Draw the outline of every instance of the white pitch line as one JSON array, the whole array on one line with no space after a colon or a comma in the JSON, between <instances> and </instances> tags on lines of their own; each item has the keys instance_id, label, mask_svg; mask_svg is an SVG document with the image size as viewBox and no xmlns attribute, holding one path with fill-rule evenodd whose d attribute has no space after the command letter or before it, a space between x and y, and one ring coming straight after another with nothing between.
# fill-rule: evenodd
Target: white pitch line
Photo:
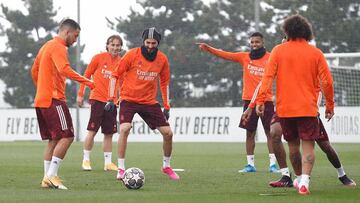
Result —
<instances>
[{"instance_id":1,"label":"white pitch line","mask_svg":"<svg viewBox=\"0 0 360 203\"><path fill-rule=\"evenodd\" d=\"M173 171L182 172L186 170L184 169L178 168L180 169L173 169Z\"/></svg>"}]
</instances>

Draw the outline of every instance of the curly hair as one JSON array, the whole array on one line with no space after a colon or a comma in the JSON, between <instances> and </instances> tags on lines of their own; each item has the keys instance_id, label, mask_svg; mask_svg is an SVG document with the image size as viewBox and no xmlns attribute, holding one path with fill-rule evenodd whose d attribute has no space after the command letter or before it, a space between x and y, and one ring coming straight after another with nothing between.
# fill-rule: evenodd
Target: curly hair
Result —
<instances>
[{"instance_id":1,"label":"curly hair","mask_svg":"<svg viewBox=\"0 0 360 203\"><path fill-rule=\"evenodd\" d=\"M312 40L313 38L312 26L306 18L298 14L294 15L293 15L286 18L283 24L282 29L287 36L287 38L291 40L292 39L302 38L308 41Z\"/></svg>"}]
</instances>

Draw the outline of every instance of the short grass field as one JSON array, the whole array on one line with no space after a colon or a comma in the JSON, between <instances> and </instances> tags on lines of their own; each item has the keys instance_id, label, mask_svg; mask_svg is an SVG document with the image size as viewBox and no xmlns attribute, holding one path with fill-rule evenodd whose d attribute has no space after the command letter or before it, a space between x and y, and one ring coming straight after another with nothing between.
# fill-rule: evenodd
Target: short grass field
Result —
<instances>
[{"instance_id":1,"label":"short grass field","mask_svg":"<svg viewBox=\"0 0 360 203\"><path fill-rule=\"evenodd\" d=\"M40 182L43 176L43 163L42 156L45 143L39 142L0 142L0 202L79 202L83 203L98 202L119 202L123 203L132 202L176 203L180 202L187 203L254 202L284 202L288 203L301 202L360 202L360 185L354 188L346 188L338 181L336 171L317 146L316 162L311 179L311 196L301 196L292 188L272 188L268 186L268 182L279 178L280 174L269 174L268 169L268 155L265 144L256 144L256 166L259 172L248 174L242 174L237 171L245 165L245 145L241 143L174 143L172 164L173 168L184 168L185 172L178 172L182 179L177 182L170 180L159 171L162 163L162 143L129 143L126 167L139 167L144 171L146 178L145 186L139 190L130 190L125 188L121 182L115 180L116 172L103 172L103 158L101 143L96 143L92 155L93 171L87 172L81 170L82 152L82 143L78 142L73 143L60 169L60 174L69 190L65 191L40 188ZM348 175L360 184L360 144L333 144L337 151ZM116 161L116 143L114 143L113 160Z\"/></svg>"}]
</instances>

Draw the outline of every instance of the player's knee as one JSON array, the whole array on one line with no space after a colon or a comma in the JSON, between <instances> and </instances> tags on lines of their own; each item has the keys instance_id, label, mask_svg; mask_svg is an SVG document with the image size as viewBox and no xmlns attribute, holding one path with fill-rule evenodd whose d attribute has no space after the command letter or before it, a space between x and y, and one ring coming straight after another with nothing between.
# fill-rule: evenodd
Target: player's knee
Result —
<instances>
[{"instance_id":1,"label":"player's knee","mask_svg":"<svg viewBox=\"0 0 360 203\"><path fill-rule=\"evenodd\" d=\"M173 133L170 129L168 130L163 131L163 135L165 139L172 139L173 135Z\"/></svg>"},{"instance_id":2,"label":"player's knee","mask_svg":"<svg viewBox=\"0 0 360 203\"><path fill-rule=\"evenodd\" d=\"M121 125L120 128L120 134L123 135L127 136L130 132L131 128L131 125Z\"/></svg>"}]
</instances>

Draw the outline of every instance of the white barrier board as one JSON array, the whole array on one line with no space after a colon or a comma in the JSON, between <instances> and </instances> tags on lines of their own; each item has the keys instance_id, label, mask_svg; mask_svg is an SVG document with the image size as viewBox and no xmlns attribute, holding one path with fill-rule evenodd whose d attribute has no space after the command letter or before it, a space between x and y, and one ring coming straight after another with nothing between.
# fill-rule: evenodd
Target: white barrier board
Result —
<instances>
[{"instance_id":1,"label":"white barrier board","mask_svg":"<svg viewBox=\"0 0 360 203\"><path fill-rule=\"evenodd\" d=\"M246 134L245 130L238 127L239 122L242 111L241 107L235 108L173 108L170 112L170 125L174 133L174 142L245 142ZM40 140L40 138L36 116L35 109L2 109L0 112L0 141L27 140ZM327 123L324 118L324 108L320 108L321 117L328 133L331 142L339 142L360 143L360 107L335 107L335 117ZM133 121L129 141L140 142L162 142L162 137L157 130L153 131L147 127L146 123L136 114ZM80 140L83 141L87 133L86 128L90 113L90 109L83 107L80 111ZM259 122L257 136L257 142L266 142L266 137L260 121ZM70 109L73 119L74 128L76 119L75 109ZM103 137L99 132L94 141L102 141ZM116 133L113 138L114 142L119 137Z\"/></svg>"}]
</instances>

